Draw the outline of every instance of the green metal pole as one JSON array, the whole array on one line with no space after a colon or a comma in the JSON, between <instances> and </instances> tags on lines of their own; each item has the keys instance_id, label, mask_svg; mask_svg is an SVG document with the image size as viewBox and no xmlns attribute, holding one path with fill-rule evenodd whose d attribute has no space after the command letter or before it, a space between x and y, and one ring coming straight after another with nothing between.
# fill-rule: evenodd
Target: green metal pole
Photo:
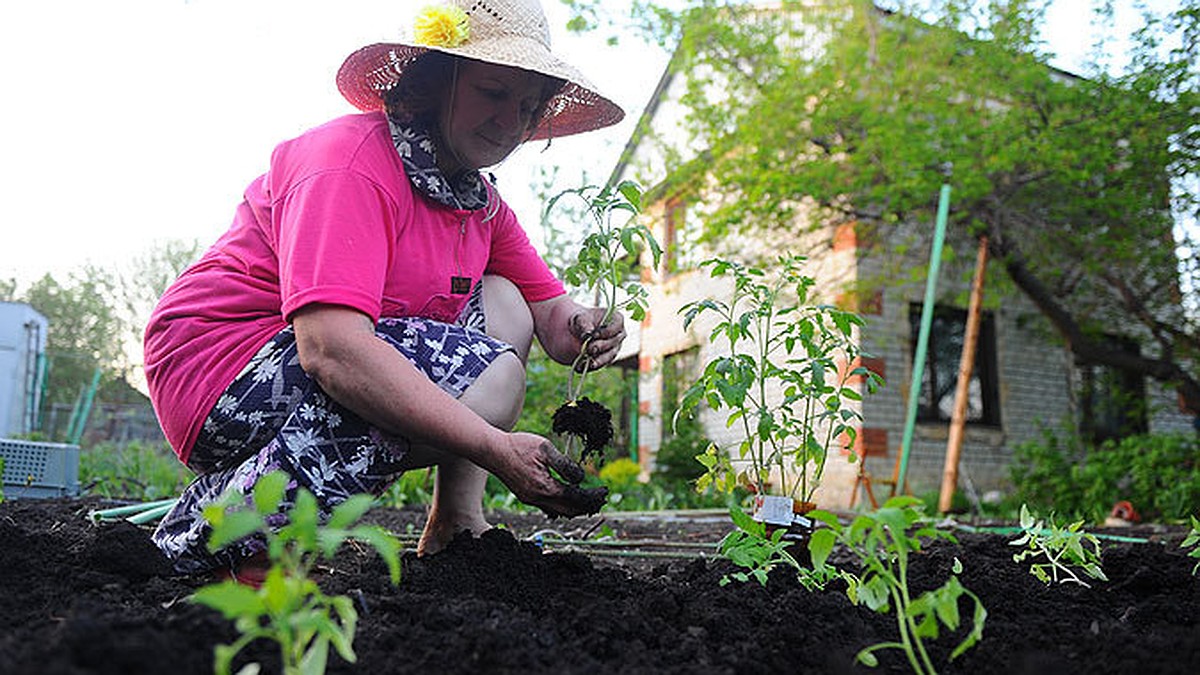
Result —
<instances>
[{"instance_id":1,"label":"green metal pole","mask_svg":"<svg viewBox=\"0 0 1200 675\"><path fill-rule=\"evenodd\" d=\"M912 380L909 392L907 413L901 448L901 453L894 490L902 492L904 488L913 435L917 416L921 386L926 359L935 303L936 284L939 272L949 206L950 188L949 184L942 184L940 192L934 238L921 317L921 322L916 351L913 362Z\"/></svg>"},{"instance_id":2,"label":"green metal pole","mask_svg":"<svg viewBox=\"0 0 1200 675\"><path fill-rule=\"evenodd\" d=\"M94 399L95 394L98 388L101 375L101 368L96 368L91 382L85 393L78 417L75 420L75 425L72 430L72 434L68 441L71 445L77 445L82 437L88 420Z\"/></svg>"},{"instance_id":3,"label":"green metal pole","mask_svg":"<svg viewBox=\"0 0 1200 675\"><path fill-rule=\"evenodd\" d=\"M44 352L38 354L37 363L37 380L35 385L34 398L34 416L33 431L42 431L42 413L45 396L45 389L49 371L50 361Z\"/></svg>"},{"instance_id":4,"label":"green metal pole","mask_svg":"<svg viewBox=\"0 0 1200 675\"><path fill-rule=\"evenodd\" d=\"M638 450L639 442L639 390L640 370L635 368L632 377L628 378L630 381L628 394L631 408L629 418L630 427L629 432L628 448L632 461L641 463Z\"/></svg>"}]
</instances>

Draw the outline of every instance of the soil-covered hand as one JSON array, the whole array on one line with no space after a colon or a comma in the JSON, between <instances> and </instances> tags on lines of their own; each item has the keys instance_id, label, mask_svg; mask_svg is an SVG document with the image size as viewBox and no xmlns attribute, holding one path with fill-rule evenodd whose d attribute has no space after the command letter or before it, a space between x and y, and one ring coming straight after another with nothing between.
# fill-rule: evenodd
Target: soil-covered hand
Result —
<instances>
[{"instance_id":1,"label":"soil-covered hand","mask_svg":"<svg viewBox=\"0 0 1200 675\"><path fill-rule=\"evenodd\" d=\"M582 309L572 315L568 323L572 335L581 342L588 341L587 348L588 361L586 365L589 370L606 366L615 359L626 334L623 324L623 316L615 311L606 323L602 323L606 311L602 308ZM583 368L582 360L576 368Z\"/></svg>"},{"instance_id":2,"label":"soil-covered hand","mask_svg":"<svg viewBox=\"0 0 1200 675\"><path fill-rule=\"evenodd\" d=\"M584 479L584 470L576 463L556 449L549 440L533 434L517 432L509 435L510 447L493 471L497 476L522 502L539 508L550 517L571 517L594 514L600 510L607 501L607 488L584 489L577 485Z\"/></svg>"}]
</instances>

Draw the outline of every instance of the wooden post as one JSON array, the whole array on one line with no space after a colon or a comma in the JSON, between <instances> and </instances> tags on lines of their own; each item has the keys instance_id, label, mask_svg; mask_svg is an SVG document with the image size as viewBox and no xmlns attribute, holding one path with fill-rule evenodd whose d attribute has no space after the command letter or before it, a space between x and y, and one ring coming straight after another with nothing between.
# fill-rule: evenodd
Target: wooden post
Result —
<instances>
[{"instance_id":1,"label":"wooden post","mask_svg":"<svg viewBox=\"0 0 1200 675\"><path fill-rule=\"evenodd\" d=\"M946 513L951 509L952 497L957 485L958 469L966 420L970 381L973 369L981 321L983 290L988 259L988 239L984 235L980 240L975 271L971 291L963 345L948 440L938 506L940 513Z\"/></svg>"}]
</instances>

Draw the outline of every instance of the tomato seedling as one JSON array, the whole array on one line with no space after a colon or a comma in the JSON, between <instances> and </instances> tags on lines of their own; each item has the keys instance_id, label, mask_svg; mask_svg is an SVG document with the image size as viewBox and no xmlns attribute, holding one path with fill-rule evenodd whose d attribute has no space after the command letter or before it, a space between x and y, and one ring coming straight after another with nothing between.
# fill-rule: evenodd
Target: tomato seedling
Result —
<instances>
[{"instance_id":1,"label":"tomato seedling","mask_svg":"<svg viewBox=\"0 0 1200 675\"><path fill-rule=\"evenodd\" d=\"M204 509L204 517L213 525L207 548L214 552L247 536L263 537L270 566L261 587L256 589L231 580L211 584L197 590L190 600L215 609L234 622L240 636L233 644L214 647L214 673L228 675L234 657L253 640L263 638L278 643L284 675L312 675L324 672L331 644L342 658L352 663L356 660L352 645L358 616L350 597L325 595L309 575L318 558L332 558L342 543L351 538L371 544L387 564L392 584L399 583L399 541L378 526L354 525L375 501L368 495L356 495L335 507L324 525L319 524L317 499L304 488L297 489L293 505L287 512L287 524L278 528L270 526L284 505L289 475L277 471L261 478L253 488L251 509L246 507L244 495L231 491L219 502ZM259 671L258 664L250 664L238 672L248 675Z\"/></svg>"}]
</instances>

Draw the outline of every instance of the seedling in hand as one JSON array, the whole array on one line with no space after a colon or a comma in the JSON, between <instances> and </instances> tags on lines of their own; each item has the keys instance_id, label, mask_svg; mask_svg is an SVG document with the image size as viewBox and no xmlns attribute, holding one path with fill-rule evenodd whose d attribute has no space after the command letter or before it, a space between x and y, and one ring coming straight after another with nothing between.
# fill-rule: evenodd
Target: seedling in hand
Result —
<instances>
[{"instance_id":1,"label":"seedling in hand","mask_svg":"<svg viewBox=\"0 0 1200 675\"><path fill-rule=\"evenodd\" d=\"M192 601L215 609L234 622L241 636L232 644L214 647L214 672L220 675L230 674L232 660L247 644L261 637L278 643L285 675L310 675L324 672L330 645L349 663L357 660L352 645L358 616L350 598L342 596L327 597L309 575L318 558L332 558L343 542L351 538L371 544L386 562L393 585L399 581L399 541L378 526L353 526L375 501L368 495L356 495L334 508L325 526L319 525L317 500L308 490L298 489L285 526L275 529L269 523L278 519L289 477L280 471L260 478L253 491L252 508L246 508L244 495L233 493L203 511L213 528L207 547L214 552L248 536L265 538L270 565L261 588L255 589L230 580L205 586L192 595ZM246 674L259 672L258 664L250 664L238 672Z\"/></svg>"},{"instance_id":2,"label":"seedling in hand","mask_svg":"<svg viewBox=\"0 0 1200 675\"><path fill-rule=\"evenodd\" d=\"M649 250L656 268L661 257L661 248L647 227L633 222L641 207L641 191L635 182L625 181L615 186L596 187L591 186L565 191L552 198L545 209L547 214L564 195L574 195L585 202L594 227L582 242L576 261L563 271L563 278L569 284L597 296L605 312L597 327L607 326L616 311L627 311L633 320L640 321L645 315L648 293L637 279L627 280L626 259L637 261L642 246ZM579 353L570 369L567 400L553 415L553 432L567 436L567 454L578 461L600 456L613 435L610 412L600 404L582 396L584 382L593 365L589 352L596 331L584 335Z\"/></svg>"},{"instance_id":3,"label":"seedling in hand","mask_svg":"<svg viewBox=\"0 0 1200 675\"><path fill-rule=\"evenodd\" d=\"M1020 525L1024 533L1009 544L1015 546L1022 546L1026 549L1014 555L1012 560L1019 562L1028 559L1043 561L1030 563L1030 572L1044 584L1074 582L1086 587L1091 585L1081 579L1076 570L1091 578L1108 581L1101 568L1101 554L1099 540L1093 535L1082 530L1083 521L1078 521L1064 528L1057 527L1052 520L1044 522L1030 513L1027 506L1023 504L1020 513Z\"/></svg>"}]
</instances>

